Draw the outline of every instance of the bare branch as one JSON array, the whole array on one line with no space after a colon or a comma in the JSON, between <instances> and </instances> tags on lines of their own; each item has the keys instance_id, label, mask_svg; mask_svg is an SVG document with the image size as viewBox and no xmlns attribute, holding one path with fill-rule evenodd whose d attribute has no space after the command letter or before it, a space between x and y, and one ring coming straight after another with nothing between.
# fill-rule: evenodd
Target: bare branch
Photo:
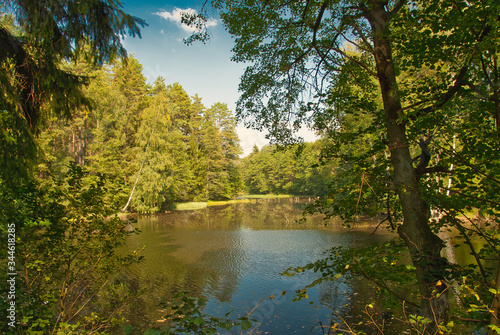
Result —
<instances>
[{"instance_id":1,"label":"bare branch","mask_svg":"<svg viewBox=\"0 0 500 335\"><path fill-rule=\"evenodd\" d=\"M392 16L398 13L407 2L407 0L401 0L397 2L394 7L390 12L391 16Z\"/></svg>"},{"instance_id":2,"label":"bare branch","mask_svg":"<svg viewBox=\"0 0 500 335\"><path fill-rule=\"evenodd\" d=\"M305 22L305 19L307 12L310 2L310 0L307 0L304 9L302 16L302 21Z\"/></svg>"},{"instance_id":3,"label":"bare branch","mask_svg":"<svg viewBox=\"0 0 500 335\"><path fill-rule=\"evenodd\" d=\"M338 29L334 27L334 28L345 40L353 45L360 50L362 50L366 52L370 52L370 54L373 50L371 47L371 45L369 45L369 48L365 48L360 45L354 41L353 41L350 39L342 32Z\"/></svg>"},{"instance_id":4,"label":"bare branch","mask_svg":"<svg viewBox=\"0 0 500 335\"><path fill-rule=\"evenodd\" d=\"M353 26L354 28L357 32L364 43L366 47L370 53L373 53L373 48L371 44L356 20L353 20Z\"/></svg>"},{"instance_id":5,"label":"bare branch","mask_svg":"<svg viewBox=\"0 0 500 335\"><path fill-rule=\"evenodd\" d=\"M334 51L335 51L341 54L341 55L349 60L354 62L360 66L370 75L375 78L377 78L378 77L376 73L371 70L365 63L361 62L353 57L352 57L348 55L343 51L339 48L334 49Z\"/></svg>"}]
</instances>

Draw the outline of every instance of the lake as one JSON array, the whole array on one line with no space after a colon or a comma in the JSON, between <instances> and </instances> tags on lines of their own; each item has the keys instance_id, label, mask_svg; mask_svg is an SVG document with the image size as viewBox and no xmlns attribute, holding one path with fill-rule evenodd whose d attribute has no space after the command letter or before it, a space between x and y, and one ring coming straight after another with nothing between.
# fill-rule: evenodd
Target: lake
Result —
<instances>
[{"instance_id":1,"label":"lake","mask_svg":"<svg viewBox=\"0 0 500 335\"><path fill-rule=\"evenodd\" d=\"M129 283L138 296L127 312L129 321L135 325L159 322L163 314L158 304L172 299L176 292L184 290L195 296L202 296L209 300L203 312L217 316L222 316L233 309L230 318L235 319L248 313L255 308L250 318L258 320L252 334L322 334L321 325L328 326L331 320L338 320L335 314L345 316L357 312L353 309L359 308L364 284L358 280L341 280L322 284L309 290L307 299L293 301L294 291L303 288L317 278L316 274L310 272L300 276L286 277L280 274L291 266L300 266L321 258L326 250L336 246L361 247L389 239L389 235L381 229L371 236L372 229L345 229L334 223L325 228L321 216L309 217L305 223L298 223L304 209L312 200L299 200L290 198L254 201L223 206L216 206L194 211L180 211L163 214L139 216L136 226L142 232L128 239L128 247L132 250L144 247L141 253L146 259L126 275ZM265 299L273 294L275 299Z\"/></svg>"}]
</instances>

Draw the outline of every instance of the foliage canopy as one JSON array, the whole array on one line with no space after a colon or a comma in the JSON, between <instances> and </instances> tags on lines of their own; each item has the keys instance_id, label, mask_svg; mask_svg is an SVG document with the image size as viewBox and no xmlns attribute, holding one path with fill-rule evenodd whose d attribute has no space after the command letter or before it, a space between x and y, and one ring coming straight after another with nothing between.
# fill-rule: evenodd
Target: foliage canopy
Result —
<instances>
[{"instance_id":1,"label":"foliage canopy","mask_svg":"<svg viewBox=\"0 0 500 335\"><path fill-rule=\"evenodd\" d=\"M456 228L473 253L477 253L475 268L492 307L491 328L497 327L498 301L487 291L498 286L500 277L494 278L493 288L486 282L488 277L482 269L486 260L470 243L471 235L483 239L497 259L496 241L492 237L498 228L499 184L495 177L500 165L498 153L500 117L498 53L500 8L496 1L377 1L247 1L215 0L210 3L220 11L220 15L229 32L235 37L233 60L250 63L240 82L241 97L237 107L238 117L257 129L267 128L276 141L290 142L291 134L305 122L327 136L331 143L326 155L338 160L344 171L329 199L319 201L318 209L331 215L342 215L349 220L355 219L361 205L371 212L385 212L389 229L393 229L405 243L412 260L421 298L421 312L438 326L450 319L448 293L452 279L449 275L449 261L441 256L443 230ZM480 228L471 220L465 225L463 219L472 207L489 212L491 226ZM431 209L440 215L432 218Z\"/></svg>"}]
</instances>

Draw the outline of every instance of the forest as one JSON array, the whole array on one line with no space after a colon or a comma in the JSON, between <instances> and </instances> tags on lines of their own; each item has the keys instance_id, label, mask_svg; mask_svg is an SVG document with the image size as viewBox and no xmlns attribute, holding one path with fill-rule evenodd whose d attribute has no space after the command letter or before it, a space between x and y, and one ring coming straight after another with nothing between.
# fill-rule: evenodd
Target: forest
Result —
<instances>
[{"instance_id":1,"label":"forest","mask_svg":"<svg viewBox=\"0 0 500 335\"><path fill-rule=\"evenodd\" d=\"M245 187L244 190L247 194L279 194L299 196L323 196L327 194L335 173L335 166L333 162L321 163L322 151L324 145L323 141L319 140L313 143L307 142L284 149L273 145L267 145L260 149L254 145L252 152L241 160L241 176Z\"/></svg>"},{"instance_id":2,"label":"forest","mask_svg":"<svg viewBox=\"0 0 500 335\"><path fill-rule=\"evenodd\" d=\"M96 108L79 110L73 113L71 120L49 119L39 136L40 148L44 155L43 160L39 166L39 174L44 180L49 177L48 171L64 176L70 161L82 166L91 175L105 176L107 188L113 190L105 200L109 207L144 213L158 212L174 202L230 199L241 191L241 180L238 164L241 151L236 130L236 121L224 103L217 103L209 108L204 107L199 96L190 97L178 82L167 86L162 78L158 78L152 86L148 85L142 73L142 65L132 57L92 70L84 64L73 70L92 78L84 93L92 102Z\"/></svg>"},{"instance_id":3,"label":"forest","mask_svg":"<svg viewBox=\"0 0 500 335\"><path fill-rule=\"evenodd\" d=\"M0 17L0 210L2 241L2 272L8 276L1 284L2 332L17 334L82 334L109 333L124 325L118 310L130 301L131 292L121 283L120 270L143 260L138 251L126 255L117 251L136 230L126 228L118 212L156 213L171 210L173 203L232 199L248 194L288 194L319 197L305 212L341 218L345 227L355 226L361 216L380 218L376 229L385 229L396 235L393 241L359 250L332 248L324 259L285 271L289 277L313 270L321 277L296 295L304 299L308 288L354 275L375 285L386 310L399 317L400 327L414 334L470 333L476 330L490 334L500 334L500 179L500 69L498 64L500 41L500 6L496 0L292 1L215 0L205 2L200 11L185 11L182 22L196 28L186 44L209 41L209 18L216 13L234 39L233 61L247 63L239 88L241 95L234 115L222 101L206 108L198 95L190 96L179 83L168 83L160 77L152 84L146 82L140 63L122 46L123 36L139 37L147 22L124 12L120 1L7 1L3 2ZM221 328L251 328L250 319L220 320L204 314L187 296L178 317L171 320L171 329L152 332L210 334ZM257 148L243 159L236 129L238 122L259 130L268 129L272 145ZM466 247L473 261L459 265L445 256L444 248ZM384 316L369 312L373 306L367 306L362 325L371 325L384 335ZM305 125L314 129L321 138L314 143L300 143L293 133ZM346 324L346 333L358 333L353 325Z\"/></svg>"},{"instance_id":4,"label":"forest","mask_svg":"<svg viewBox=\"0 0 500 335\"><path fill-rule=\"evenodd\" d=\"M208 108L203 105L201 97L188 95L178 82L167 86L160 76L152 85L148 85L142 73L142 65L130 55L126 60L122 60L94 69L85 64L78 63L70 70L93 79L83 92L95 107L73 111L71 119L47 118L37 138L40 155L37 168L39 180L59 181L67 173L70 162L78 164L90 175L105 177L106 187L111 190L104 200L108 207L143 213L152 213L168 210L173 203L231 199L246 194L284 194L314 196L326 193L331 168L312 167L319 164L321 144L305 143L300 147L280 150L276 147L266 145L260 152L257 146L249 157L239 158L242 153L236 131L237 121L225 103L217 103Z\"/></svg>"},{"instance_id":5,"label":"forest","mask_svg":"<svg viewBox=\"0 0 500 335\"><path fill-rule=\"evenodd\" d=\"M16 274L14 286L3 280L2 294L2 317L10 322L3 323L2 333L56 334L106 332L123 322L113 316L130 295L112 275L123 268L141 261L139 254L117 256L115 252L134 231L127 231L118 217L111 215L121 212L151 213L170 211L174 203L232 199L250 192L286 194L318 195L325 192L326 185L321 179L330 175L330 170L311 166L319 162L320 144L304 143L302 148L283 149L267 146L243 159L236 128L237 120L224 102L207 108L198 95L189 96L180 83L166 84L162 77L148 85L138 61L112 42L105 48L85 42L77 53L71 43L64 48L43 35L42 28L52 23L32 12L40 3L36 2L13 15L3 14L0 19L3 45L1 83L4 94L1 103L1 165L0 198L3 236L8 243L2 250L4 273ZM124 27L110 25L112 38L116 29L136 29L142 22L123 13ZM113 297L105 307L98 294ZM94 320L81 311L85 308L93 311ZM62 9L65 15L73 14L77 18L80 14ZM66 31L68 40L75 33ZM27 22L32 24L32 31L26 27ZM282 177L289 181L282 185Z\"/></svg>"}]
</instances>

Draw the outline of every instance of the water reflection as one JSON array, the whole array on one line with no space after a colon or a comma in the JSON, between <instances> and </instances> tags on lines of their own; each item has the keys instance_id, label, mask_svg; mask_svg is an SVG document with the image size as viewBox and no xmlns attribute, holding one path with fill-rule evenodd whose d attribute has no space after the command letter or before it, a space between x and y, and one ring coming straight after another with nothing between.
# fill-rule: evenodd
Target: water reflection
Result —
<instances>
[{"instance_id":1,"label":"water reflection","mask_svg":"<svg viewBox=\"0 0 500 335\"><path fill-rule=\"evenodd\" d=\"M286 334L305 334L320 322L327 326L332 315L331 308L338 312L347 311L352 294L357 290L350 281L327 282L309 291L309 299L292 303L293 292L304 287L317 278L314 273L288 278L279 274L291 266L304 265L322 257L324 251L335 246L361 247L388 237L383 235L369 236L368 232L343 230L338 228L325 229L321 217L310 218L303 224L297 224L306 203L286 200L263 201L210 208L196 211L177 212L158 215L140 216L137 225L142 234L130 238L128 247L134 249L144 246L145 262L127 274L128 281L139 296L127 312L130 322L136 325L156 321L163 315L155 304L168 301L179 290L188 290L195 296L204 295L209 301L204 311L220 317L234 308L233 318L243 315L258 306L252 316L261 324L255 333ZM275 294L274 300L262 299ZM283 290L289 292L284 296L280 295ZM319 330L311 333L323 333Z\"/></svg>"}]
</instances>

